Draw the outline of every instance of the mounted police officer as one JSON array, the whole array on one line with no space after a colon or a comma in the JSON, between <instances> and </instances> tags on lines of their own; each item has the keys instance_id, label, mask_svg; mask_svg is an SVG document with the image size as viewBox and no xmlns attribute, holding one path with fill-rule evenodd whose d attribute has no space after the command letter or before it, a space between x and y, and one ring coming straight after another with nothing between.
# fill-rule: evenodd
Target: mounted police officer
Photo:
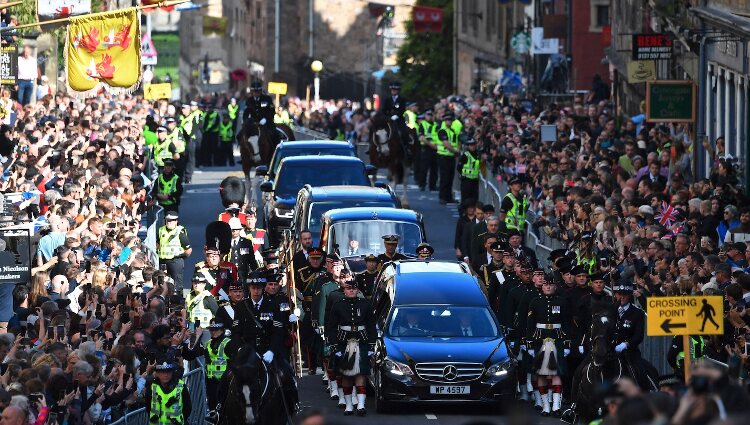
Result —
<instances>
[{"instance_id":1,"label":"mounted police officer","mask_svg":"<svg viewBox=\"0 0 750 425\"><path fill-rule=\"evenodd\" d=\"M163 162L163 166L154 186L152 190L152 195L163 209L167 212L170 211L178 211L183 191L182 180L179 175L175 172L175 164L174 160L170 158L166 158Z\"/></svg>"},{"instance_id":2,"label":"mounted police officer","mask_svg":"<svg viewBox=\"0 0 750 425\"><path fill-rule=\"evenodd\" d=\"M399 132L400 138L405 147L410 143L410 139L404 118L404 115L407 109L408 101L400 95L401 85L400 81L394 81L389 84L390 96L385 96L381 104L380 111L384 116L387 119L391 121L398 132ZM407 152L410 149L406 148Z\"/></svg>"},{"instance_id":3,"label":"mounted police officer","mask_svg":"<svg viewBox=\"0 0 750 425\"><path fill-rule=\"evenodd\" d=\"M375 319L372 306L368 300L357 297L358 289L355 281L347 281L342 286L345 298L338 301L331 308L330 317L326 331L326 336L331 345L330 350L336 358L337 368L342 377L342 381L344 388L345 408L344 415L352 415L354 408L353 392L352 383L356 386L357 415L362 416L366 415L365 405L366 391L366 377L370 372L370 357L373 355L376 335Z\"/></svg>"},{"instance_id":4,"label":"mounted police officer","mask_svg":"<svg viewBox=\"0 0 750 425\"><path fill-rule=\"evenodd\" d=\"M631 372L631 376L635 377L637 382L641 384L645 381L642 372L640 345L643 341L646 318L644 311L631 303L633 291L634 291L633 285L621 279L618 286L614 286L614 299L617 306L617 312L618 316L615 335L615 351L625 360Z\"/></svg>"},{"instance_id":5,"label":"mounted police officer","mask_svg":"<svg viewBox=\"0 0 750 425\"><path fill-rule=\"evenodd\" d=\"M589 291L578 300L577 306L577 312L573 315L579 322L577 327L582 331L573 336L580 336L577 342L579 342L578 347L579 354L583 355L590 346L590 332L586 331L591 328L593 312L597 311L601 308L612 307L613 299L605 290L605 276L602 272L590 275L591 285ZM577 266L579 271L585 272L586 266Z\"/></svg>"},{"instance_id":6,"label":"mounted police officer","mask_svg":"<svg viewBox=\"0 0 750 425\"><path fill-rule=\"evenodd\" d=\"M175 373L176 365L166 359L156 365L153 381L146 385L144 397L146 401L146 411L149 425L176 425L186 423L190 415L192 408L189 394L185 386L185 381Z\"/></svg>"},{"instance_id":7,"label":"mounted police officer","mask_svg":"<svg viewBox=\"0 0 750 425\"><path fill-rule=\"evenodd\" d=\"M246 136L258 135L252 124L258 125L258 130L263 129L271 132L273 139L274 145L278 143L279 139L277 132L275 130L274 122L275 108L273 99L270 95L263 93L263 84L259 81L254 81L251 85L251 94L246 100L246 106L243 115L243 120L245 128L249 126L251 133ZM256 154L259 151L255 150Z\"/></svg>"},{"instance_id":8,"label":"mounted police officer","mask_svg":"<svg viewBox=\"0 0 750 425\"><path fill-rule=\"evenodd\" d=\"M465 204L467 200L474 199L479 199L479 187L480 161L481 157L477 153L476 140L472 138L467 140L464 144L466 148L460 156L458 161L457 170L460 174L461 178L460 188L461 194L461 205Z\"/></svg>"},{"instance_id":9,"label":"mounted police officer","mask_svg":"<svg viewBox=\"0 0 750 425\"><path fill-rule=\"evenodd\" d=\"M184 264L184 259L190 256L192 249L187 234L187 230L182 226L178 224L178 216L176 212L171 211L166 214L165 221L165 225L160 227L158 231L157 250L160 264L166 265L168 275L173 279L176 288L182 288Z\"/></svg>"},{"instance_id":10,"label":"mounted police officer","mask_svg":"<svg viewBox=\"0 0 750 425\"><path fill-rule=\"evenodd\" d=\"M565 359L570 353L570 340L568 334L571 322L571 313L569 305L563 297L555 294L556 290L556 284L551 274L545 274L542 289L542 295L533 299L529 305L527 321L527 335L531 336L528 343L531 348L529 352L534 358L534 371L537 377L537 387L541 396L542 406L542 415L547 416L551 413L556 416L561 415L562 385L561 376L567 373ZM551 390L551 400L547 391Z\"/></svg>"},{"instance_id":11,"label":"mounted police officer","mask_svg":"<svg viewBox=\"0 0 750 425\"><path fill-rule=\"evenodd\" d=\"M526 214L529 207L529 202L525 195L521 192L522 188L522 180L518 177L512 177L509 181L509 191L502 200L500 216L505 223L508 229L518 230L519 232L523 233L526 223Z\"/></svg>"},{"instance_id":12,"label":"mounted police officer","mask_svg":"<svg viewBox=\"0 0 750 425\"><path fill-rule=\"evenodd\" d=\"M399 235L386 235L382 237L384 241L385 252L381 254L377 257L379 265L378 270L382 269L382 267L386 262L404 260L408 258L404 255L400 253L396 252L398 245L400 237Z\"/></svg>"}]
</instances>

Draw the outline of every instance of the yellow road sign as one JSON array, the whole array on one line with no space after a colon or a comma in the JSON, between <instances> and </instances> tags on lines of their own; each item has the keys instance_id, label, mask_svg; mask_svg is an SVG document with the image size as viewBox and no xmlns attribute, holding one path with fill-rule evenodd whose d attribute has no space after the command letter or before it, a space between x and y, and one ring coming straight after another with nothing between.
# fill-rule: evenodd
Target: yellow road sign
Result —
<instances>
[{"instance_id":1,"label":"yellow road sign","mask_svg":"<svg viewBox=\"0 0 750 425\"><path fill-rule=\"evenodd\" d=\"M677 296L675 297L651 297L647 299L647 335L652 336L699 335L712 335L723 334L723 296Z\"/></svg>"},{"instance_id":2,"label":"yellow road sign","mask_svg":"<svg viewBox=\"0 0 750 425\"><path fill-rule=\"evenodd\" d=\"M287 83L279 82L269 82L268 85L268 93L270 94L285 95L287 92Z\"/></svg>"},{"instance_id":3,"label":"yellow road sign","mask_svg":"<svg viewBox=\"0 0 750 425\"><path fill-rule=\"evenodd\" d=\"M156 84L144 84L144 98L150 100L167 99L171 99L172 95L171 83L160 83Z\"/></svg>"}]
</instances>

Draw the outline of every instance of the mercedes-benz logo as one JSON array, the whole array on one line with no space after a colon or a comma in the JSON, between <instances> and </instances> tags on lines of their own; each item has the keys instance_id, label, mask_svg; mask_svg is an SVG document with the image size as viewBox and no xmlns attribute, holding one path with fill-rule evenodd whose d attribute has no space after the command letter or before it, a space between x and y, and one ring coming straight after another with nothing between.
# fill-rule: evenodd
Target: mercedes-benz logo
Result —
<instances>
[{"instance_id":1,"label":"mercedes-benz logo","mask_svg":"<svg viewBox=\"0 0 750 425\"><path fill-rule=\"evenodd\" d=\"M456 367L452 365L447 365L443 370L443 376L446 380L451 381L456 379L457 377L457 369Z\"/></svg>"}]
</instances>

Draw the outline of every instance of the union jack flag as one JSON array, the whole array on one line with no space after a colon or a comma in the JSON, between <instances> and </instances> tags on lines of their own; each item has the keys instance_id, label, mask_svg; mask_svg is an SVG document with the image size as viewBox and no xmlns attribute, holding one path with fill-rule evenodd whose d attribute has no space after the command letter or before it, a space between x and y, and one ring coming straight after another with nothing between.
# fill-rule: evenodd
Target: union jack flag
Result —
<instances>
[{"instance_id":1,"label":"union jack flag","mask_svg":"<svg viewBox=\"0 0 750 425\"><path fill-rule=\"evenodd\" d=\"M678 223L679 217L679 211L669 204L662 200L662 203L658 210L658 212L654 218L664 227L668 229L672 229L674 225Z\"/></svg>"}]
</instances>

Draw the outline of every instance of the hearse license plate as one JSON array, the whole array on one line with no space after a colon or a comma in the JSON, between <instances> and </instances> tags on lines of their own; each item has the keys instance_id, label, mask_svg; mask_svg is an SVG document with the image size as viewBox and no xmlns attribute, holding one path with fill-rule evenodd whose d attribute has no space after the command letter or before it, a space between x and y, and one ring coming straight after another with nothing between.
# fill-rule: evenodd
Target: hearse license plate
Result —
<instances>
[{"instance_id":1,"label":"hearse license plate","mask_svg":"<svg viewBox=\"0 0 750 425\"><path fill-rule=\"evenodd\" d=\"M470 394L470 386L430 386L430 394L442 394L451 395Z\"/></svg>"}]
</instances>

